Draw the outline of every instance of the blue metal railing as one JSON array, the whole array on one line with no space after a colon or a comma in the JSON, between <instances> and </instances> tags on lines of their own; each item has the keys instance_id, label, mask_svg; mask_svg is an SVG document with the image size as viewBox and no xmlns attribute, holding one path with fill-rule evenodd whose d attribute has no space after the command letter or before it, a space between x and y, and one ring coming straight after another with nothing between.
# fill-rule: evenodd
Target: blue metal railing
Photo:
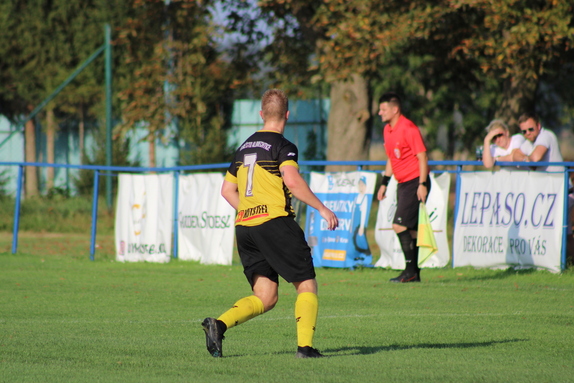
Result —
<instances>
[{"instance_id":1,"label":"blue metal railing","mask_svg":"<svg viewBox=\"0 0 574 383\"><path fill-rule=\"evenodd\" d=\"M94 170L94 186L92 206L92 219L90 249L90 259L95 260L95 245L97 230L98 195L100 175L105 174L124 172L131 172L142 173L149 172L160 173L173 172L175 181L174 198L174 220L173 225L174 233L173 256L177 258L178 250L177 224L178 220L178 191L179 176L181 172L190 171L213 170L217 169L226 170L230 163L220 163L158 168L89 165L79 165L17 162L0 162L0 166L19 166L15 200L12 251L13 254L17 252L22 190L23 186L24 166ZM482 161L428 161L432 173L440 173L447 172L456 174L456 181L454 213L454 217L457 218L460 193L460 180L461 174L468 171L463 170L464 166L483 167ZM561 266L563 270L566 265L566 251L568 220L569 173L573 171L570 167L574 167L574 162L537 162L536 166L564 166L565 189L564 193L565 199L563 215L563 236ZM355 166L359 170L366 166L385 166L387 161L300 161L299 164L303 170L307 167L328 166ZM502 162L496 164L502 167L532 166L533 162ZM432 169L433 166L450 167L450 169ZM450 260L455 260L453 255ZM452 227L455 232L456 227Z\"/></svg>"}]
</instances>

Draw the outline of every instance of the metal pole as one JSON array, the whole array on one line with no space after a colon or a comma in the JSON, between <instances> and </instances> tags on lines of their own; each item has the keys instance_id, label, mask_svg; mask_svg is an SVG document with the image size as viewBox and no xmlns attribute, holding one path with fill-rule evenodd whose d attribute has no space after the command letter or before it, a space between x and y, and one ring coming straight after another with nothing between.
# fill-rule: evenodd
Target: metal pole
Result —
<instances>
[{"instance_id":1,"label":"metal pole","mask_svg":"<svg viewBox=\"0 0 574 383\"><path fill-rule=\"evenodd\" d=\"M174 218L173 225L173 258L178 258L178 219L178 215L179 207L178 209L179 201L179 180L180 172L175 170L174 175L175 180L174 181L175 186L173 196L174 194L173 218Z\"/></svg>"},{"instance_id":2,"label":"metal pole","mask_svg":"<svg viewBox=\"0 0 574 383\"><path fill-rule=\"evenodd\" d=\"M454 237L454 233L456 230L456 222L458 214L459 206L460 195L461 185L461 173L463 169L461 165L456 165L456 182L455 189L456 187L455 198L454 212L453 225L453 239ZM451 252L451 267L454 268L455 246L452 246Z\"/></svg>"},{"instance_id":3,"label":"metal pole","mask_svg":"<svg viewBox=\"0 0 574 383\"><path fill-rule=\"evenodd\" d=\"M19 224L21 201L23 174L23 166L20 165L18 171L18 177L17 186L15 207L14 218L13 235L12 250L12 254L15 254L17 252L18 238Z\"/></svg>"},{"instance_id":4,"label":"metal pole","mask_svg":"<svg viewBox=\"0 0 574 383\"><path fill-rule=\"evenodd\" d=\"M105 24L105 62L106 102L106 166L112 166L112 63L111 40L111 29L109 24ZM110 174L108 174L106 180L106 201L108 210L111 211L112 205L112 178Z\"/></svg>"},{"instance_id":5,"label":"metal pole","mask_svg":"<svg viewBox=\"0 0 574 383\"><path fill-rule=\"evenodd\" d=\"M564 192L563 221L562 245L561 260L561 271L564 271L566 269L567 259L567 237L572 235L572 231L568 232L569 222L570 219L569 214L569 205L568 207L569 199L569 174L568 167L564 167Z\"/></svg>"},{"instance_id":6,"label":"metal pole","mask_svg":"<svg viewBox=\"0 0 574 383\"><path fill-rule=\"evenodd\" d=\"M94 262L95 249L95 245L97 229L97 214L98 208L99 172L98 170L95 170L94 175L94 187L93 194L92 217L91 239L90 250L90 260Z\"/></svg>"}]
</instances>

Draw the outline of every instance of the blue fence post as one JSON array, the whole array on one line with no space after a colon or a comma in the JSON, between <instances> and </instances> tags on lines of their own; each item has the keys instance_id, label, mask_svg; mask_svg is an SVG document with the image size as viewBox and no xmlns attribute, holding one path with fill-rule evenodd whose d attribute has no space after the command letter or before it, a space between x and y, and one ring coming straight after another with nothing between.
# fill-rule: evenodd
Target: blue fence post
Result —
<instances>
[{"instance_id":1,"label":"blue fence post","mask_svg":"<svg viewBox=\"0 0 574 383\"><path fill-rule=\"evenodd\" d=\"M456 225L456 221L458 213L459 201L460 198L461 180L462 165L456 165L456 180L455 203L454 207L453 228L453 240L455 237ZM455 251L454 240L453 245L451 251L451 267L454 268L454 261Z\"/></svg>"},{"instance_id":2,"label":"blue fence post","mask_svg":"<svg viewBox=\"0 0 574 383\"><path fill-rule=\"evenodd\" d=\"M16 195L15 207L14 218L13 233L12 250L12 254L15 254L17 251L18 239L19 223L21 207L21 200L23 177L23 167L24 166L20 165L18 171L18 177Z\"/></svg>"},{"instance_id":3,"label":"blue fence post","mask_svg":"<svg viewBox=\"0 0 574 383\"><path fill-rule=\"evenodd\" d=\"M99 182L99 171L96 169L94 172L94 189L93 193L92 216L91 240L90 247L90 261L94 261L95 250L95 246L97 227L98 198Z\"/></svg>"},{"instance_id":4,"label":"blue fence post","mask_svg":"<svg viewBox=\"0 0 574 383\"><path fill-rule=\"evenodd\" d=\"M569 219L570 221L569 212L569 205L568 207L569 199L569 172L567 167L565 167L564 174L564 188L563 225L562 251L561 256L561 271L564 271L566 267L567 257L567 236L573 233L568 233Z\"/></svg>"},{"instance_id":5,"label":"blue fence post","mask_svg":"<svg viewBox=\"0 0 574 383\"><path fill-rule=\"evenodd\" d=\"M180 171L174 171L174 193L173 220L174 218L173 227L173 258L178 258L178 209L179 199L178 201L179 193L178 194L179 186L179 179Z\"/></svg>"}]
</instances>

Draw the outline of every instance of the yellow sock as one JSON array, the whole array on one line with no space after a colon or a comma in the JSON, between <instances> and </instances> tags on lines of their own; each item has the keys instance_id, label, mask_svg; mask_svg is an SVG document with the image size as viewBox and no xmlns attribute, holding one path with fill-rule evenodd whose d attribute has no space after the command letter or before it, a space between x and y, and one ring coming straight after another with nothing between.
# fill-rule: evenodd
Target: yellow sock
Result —
<instances>
[{"instance_id":1,"label":"yellow sock","mask_svg":"<svg viewBox=\"0 0 574 383\"><path fill-rule=\"evenodd\" d=\"M299 347L313 346L313 340L318 313L318 299L316 294L308 292L305 292L298 295L295 306L295 314L297 325L297 339Z\"/></svg>"},{"instance_id":2,"label":"yellow sock","mask_svg":"<svg viewBox=\"0 0 574 383\"><path fill-rule=\"evenodd\" d=\"M228 329L235 326L243 323L263 313L264 311L264 307L262 301L256 296L252 295L252 296L245 297L236 302L232 308L227 311L218 318L216 319L223 321L226 325Z\"/></svg>"}]
</instances>

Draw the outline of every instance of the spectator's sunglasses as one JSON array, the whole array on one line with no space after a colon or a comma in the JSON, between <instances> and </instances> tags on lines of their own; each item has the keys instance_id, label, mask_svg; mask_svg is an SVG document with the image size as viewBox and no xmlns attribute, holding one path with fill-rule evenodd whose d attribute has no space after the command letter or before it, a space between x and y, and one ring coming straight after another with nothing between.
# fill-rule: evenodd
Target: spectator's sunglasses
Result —
<instances>
[{"instance_id":1,"label":"spectator's sunglasses","mask_svg":"<svg viewBox=\"0 0 574 383\"><path fill-rule=\"evenodd\" d=\"M493 141L494 141L499 138L503 136L503 133L499 133L501 134L498 134L493 137Z\"/></svg>"},{"instance_id":2,"label":"spectator's sunglasses","mask_svg":"<svg viewBox=\"0 0 574 383\"><path fill-rule=\"evenodd\" d=\"M522 134L526 134L528 132L534 132L535 128L531 128L533 127L529 128L525 130L521 130Z\"/></svg>"}]
</instances>

